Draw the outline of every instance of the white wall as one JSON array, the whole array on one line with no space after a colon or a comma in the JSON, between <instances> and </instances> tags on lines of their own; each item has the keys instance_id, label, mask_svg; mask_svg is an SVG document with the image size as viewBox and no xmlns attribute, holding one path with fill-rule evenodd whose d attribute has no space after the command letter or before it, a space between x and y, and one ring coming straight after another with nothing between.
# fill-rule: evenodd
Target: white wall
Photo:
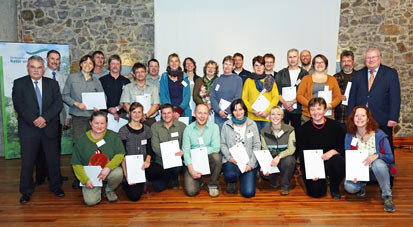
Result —
<instances>
[{"instance_id":1,"label":"white wall","mask_svg":"<svg viewBox=\"0 0 413 227\"><path fill-rule=\"evenodd\" d=\"M203 76L202 68L205 62L211 59L217 61L220 67L220 73L222 73L222 59L227 55L232 55L236 52L244 53L244 67L251 71L252 67L252 57L270 52L276 56L275 70L278 71L287 66L286 55L289 48L309 49L313 56L320 53L325 55L329 60L329 73L334 75L336 68L335 62L336 58L340 8L340 0L253 0L210 0L206 1L196 0L155 0L155 57L160 61L161 73L166 70L167 56L171 53L177 53L182 60L188 56L194 58L197 63L197 74Z\"/></svg>"}]
</instances>

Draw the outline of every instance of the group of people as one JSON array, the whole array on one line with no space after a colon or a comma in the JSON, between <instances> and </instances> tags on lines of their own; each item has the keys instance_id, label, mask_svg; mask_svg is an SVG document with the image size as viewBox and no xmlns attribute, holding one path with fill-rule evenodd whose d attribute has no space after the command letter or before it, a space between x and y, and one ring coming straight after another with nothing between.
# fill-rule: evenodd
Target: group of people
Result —
<instances>
[{"instance_id":1,"label":"group of people","mask_svg":"<svg viewBox=\"0 0 413 227\"><path fill-rule=\"evenodd\" d=\"M189 196L196 196L205 182L201 172L196 171L192 163L191 150L203 147L207 149L210 174L207 189L210 197L219 196L218 180L222 172L226 183L226 192L236 194L238 180L241 195L247 198L254 197L258 175L268 181L273 188L280 188L280 195L289 195L290 183L299 163L307 195L318 198L326 195L328 185L333 199L341 199L339 187L345 176L345 150L368 150L369 155L363 163L370 166L371 179L379 183L384 203L384 211L395 212L391 189L395 172L392 142L392 127L397 125L400 109L400 86L397 71L381 64L381 55L378 49L373 48L366 51L364 68L358 71L353 70L354 56L351 51L345 51L340 55L341 71L333 76L327 74L328 59L320 54L312 58L309 50L290 49L287 53L288 66L277 73L274 69L275 58L272 53L252 58L253 73L243 69L243 55L239 53L224 57L222 64L223 73L219 75L218 64L212 60L205 63L202 78L196 74L196 62L190 57L183 60L183 71L178 54L169 54L166 72L159 76L159 62L155 59L149 60L148 64L136 63L132 68L133 82L121 74L121 58L117 55L110 56L108 61L109 71L104 68L104 54L99 51L83 56L79 61L80 72L61 79L56 76L61 54L53 49L47 53L47 70L40 56L30 56L27 66L28 75L14 81L12 97L18 117L22 162L20 183L21 203L28 202L34 189L32 174L37 157L43 152L49 176L50 190L57 196L64 196L59 159L59 147L62 125L71 124L74 147L71 162L75 177L74 188L81 184L84 201L88 205L95 205L101 201L101 188L95 186L83 167L90 165L103 167L97 178L106 182L105 195L110 202L118 200L116 189L120 184L130 200L137 201L145 191L150 190L150 181L154 191L159 192L169 188L179 188L178 175L183 174L183 192ZM304 150L322 149L326 179L307 179ZM128 183L125 155L143 155L144 161L141 167L145 172L147 183ZM184 166L164 169L160 143L178 140L180 150L174 155L182 157ZM81 99L84 92L104 92L107 106L105 110L88 110ZM272 157L271 166L278 167L280 174L263 172L253 152L268 149ZM345 180L344 187L347 192L365 196L366 181ZM108 114L116 120L124 118L130 121L116 132L107 129ZM248 162L241 166L230 151L238 147L246 151ZM141 96L149 97L150 105L145 107L138 101ZM180 121L181 116L189 118L189 126ZM331 98L326 100L322 93L330 92ZM51 55L55 58L55 67L51 67ZM346 88L350 90L349 95L344 95Z\"/></svg>"}]
</instances>

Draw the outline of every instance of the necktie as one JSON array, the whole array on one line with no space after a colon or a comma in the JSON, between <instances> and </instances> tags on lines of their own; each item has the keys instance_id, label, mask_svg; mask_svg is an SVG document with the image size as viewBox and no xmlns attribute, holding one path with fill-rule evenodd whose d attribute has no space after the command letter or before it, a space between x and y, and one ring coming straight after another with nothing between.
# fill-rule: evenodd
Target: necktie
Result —
<instances>
[{"instance_id":1,"label":"necktie","mask_svg":"<svg viewBox=\"0 0 413 227\"><path fill-rule=\"evenodd\" d=\"M370 72L370 78L368 82L368 90L369 92L373 84L375 78L374 77L374 72L372 69Z\"/></svg>"},{"instance_id":2,"label":"necktie","mask_svg":"<svg viewBox=\"0 0 413 227\"><path fill-rule=\"evenodd\" d=\"M37 98L38 106L39 104L40 116L42 113L42 96L40 92L40 90L38 86L38 81L33 82L35 83L35 91Z\"/></svg>"},{"instance_id":3,"label":"necktie","mask_svg":"<svg viewBox=\"0 0 413 227\"><path fill-rule=\"evenodd\" d=\"M52 72L53 78L53 80L56 80L56 72Z\"/></svg>"}]
</instances>

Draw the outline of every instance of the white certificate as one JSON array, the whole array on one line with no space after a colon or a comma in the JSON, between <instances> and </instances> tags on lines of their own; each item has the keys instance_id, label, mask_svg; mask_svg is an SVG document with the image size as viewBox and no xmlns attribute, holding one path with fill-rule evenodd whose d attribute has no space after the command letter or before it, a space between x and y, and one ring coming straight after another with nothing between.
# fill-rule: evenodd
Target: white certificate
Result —
<instances>
[{"instance_id":1,"label":"white certificate","mask_svg":"<svg viewBox=\"0 0 413 227\"><path fill-rule=\"evenodd\" d=\"M346 180L352 181L357 178L357 181L369 181L369 166L364 165L363 162L368 156L368 151L366 150L346 150L345 156L346 162L345 160L346 168Z\"/></svg>"},{"instance_id":2,"label":"white certificate","mask_svg":"<svg viewBox=\"0 0 413 227\"><path fill-rule=\"evenodd\" d=\"M325 177L324 160L320 158L323 154L323 150L305 150L303 151L304 155L304 161L305 167L306 179L315 179L313 178L325 179Z\"/></svg>"},{"instance_id":3,"label":"white certificate","mask_svg":"<svg viewBox=\"0 0 413 227\"><path fill-rule=\"evenodd\" d=\"M224 110L225 111L230 105L232 103L226 100L221 98L219 104L219 106L220 110Z\"/></svg>"},{"instance_id":4,"label":"white certificate","mask_svg":"<svg viewBox=\"0 0 413 227\"><path fill-rule=\"evenodd\" d=\"M327 105L332 102L332 91L326 90L322 91L319 91L318 93L318 97L324 98L325 102L326 100ZM328 109L325 114L325 116L333 115L332 114L332 110L330 109Z\"/></svg>"},{"instance_id":5,"label":"white certificate","mask_svg":"<svg viewBox=\"0 0 413 227\"><path fill-rule=\"evenodd\" d=\"M93 110L94 107L100 110L105 109L107 109L105 96L104 92L86 92L82 93L82 103L86 105L87 110Z\"/></svg>"},{"instance_id":6,"label":"white certificate","mask_svg":"<svg viewBox=\"0 0 413 227\"><path fill-rule=\"evenodd\" d=\"M346 106L348 105L348 101L351 87L352 83L353 82L348 82L346 88L345 92L344 93L345 98L346 96L346 100L342 100L342 105L346 105Z\"/></svg>"},{"instance_id":7,"label":"white certificate","mask_svg":"<svg viewBox=\"0 0 413 227\"><path fill-rule=\"evenodd\" d=\"M195 171L199 172L203 175L211 174L210 173L210 169L208 155L207 148L205 147L199 147L201 148L192 149L190 150L192 162L192 165Z\"/></svg>"},{"instance_id":8,"label":"white certificate","mask_svg":"<svg viewBox=\"0 0 413 227\"><path fill-rule=\"evenodd\" d=\"M182 166L182 161L181 156L177 156L176 154L180 151L178 139L166 142L160 143L161 154L163 163L163 168L166 169L174 167Z\"/></svg>"},{"instance_id":9,"label":"white certificate","mask_svg":"<svg viewBox=\"0 0 413 227\"><path fill-rule=\"evenodd\" d=\"M125 158L126 166L128 181L129 184L139 183L143 183L146 182L145 171L146 170L142 170L142 166L144 162L142 153L139 155L126 155Z\"/></svg>"},{"instance_id":10,"label":"white certificate","mask_svg":"<svg viewBox=\"0 0 413 227\"><path fill-rule=\"evenodd\" d=\"M273 158L269 150L256 150L258 151L254 151L254 155L255 155L259 163L259 164L262 169L264 174L268 173L273 174L271 173L276 173L280 172L277 166L271 166L271 161L272 163Z\"/></svg>"},{"instance_id":11,"label":"white certificate","mask_svg":"<svg viewBox=\"0 0 413 227\"><path fill-rule=\"evenodd\" d=\"M293 87L283 87L282 90L282 96L285 101L291 101L295 99L296 99L296 90L295 86L291 86ZM297 103L295 103L292 105L294 109L297 109Z\"/></svg>"},{"instance_id":12,"label":"white certificate","mask_svg":"<svg viewBox=\"0 0 413 227\"><path fill-rule=\"evenodd\" d=\"M179 121L183 123L187 126L189 125L189 117L179 117L178 120Z\"/></svg>"},{"instance_id":13,"label":"white certificate","mask_svg":"<svg viewBox=\"0 0 413 227\"><path fill-rule=\"evenodd\" d=\"M264 97L261 93L252 105L252 107L255 111L262 112L266 110L270 104L270 101L265 97Z\"/></svg>"},{"instance_id":14,"label":"white certificate","mask_svg":"<svg viewBox=\"0 0 413 227\"><path fill-rule=\"evenodd\" d=\"M151 94L143 94L145 95L140 95L136 96L136 102L140 102L138 103L142 104L143 108L143 112L146 113L150 110L151 106Z\"/></svg>"},{"instance_id":15,"label":"white certificate","mask_svg":"<svg viewBox=\"0 0 413 227\"><path fill-rule=\"evenodd\" d=\"M101 166L83 166L84 170L85 170L86 174L92 182L94 187L102 187L103 185L102 181L98 179L98 176L102 170ZM86 186L81 183L80 182L80 186Z\"/></svg>"},{"instance_id":16,"label":"white certificate","mask_svg":"<svg viewBox=\"0 0 413 227\"><path fill-rule=\"evenodd\" d=\"M249 157L245 148L242 144L243 143L237 143L237 144L230 148L229 147L229 152L230 152L232 157L234 158L237 163L237 165L242 173L244 173L246 168L246 166L249 160Z\"/></svg>"},{"instance_id":17,"label":"white certificate","mask_svg":"<svg viewBox=\"0 0 413 227\"><path fill-rule=\"evenodd\" d=\"M128 122L128 120L121 118L119 118L119 121L117 121L115 120L113 115L109 113L107 116L108 118L107 129L109 129L117 133L121 127L127 124Z\"/></svg>"}]
</instances>

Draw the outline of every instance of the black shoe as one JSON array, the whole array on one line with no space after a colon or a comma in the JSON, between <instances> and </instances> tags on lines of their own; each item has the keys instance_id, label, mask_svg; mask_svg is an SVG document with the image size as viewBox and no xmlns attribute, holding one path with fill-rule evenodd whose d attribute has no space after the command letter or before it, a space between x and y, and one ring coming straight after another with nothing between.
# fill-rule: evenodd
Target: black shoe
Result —
<instances>
[{"instance_id":1,"label":"black shoe","mask_svg":"<svg viewBox=\"0 0 413 227\"><path fill-rule=\"evenodd\" d=\"M75 179L72 184L72 188L75 189L80 189L81 187L80 186L80 182L79 181Z\"/></svg>"},{"instance_id":2,"label":"black shoe","mask_svg":"<svg viewBox=\"0 0 413 227\"><path fill-rule=\"evenodd\" d=\"M171 184L171 188L175 190L179 189L180 186L179 181L177 178L176 180L172 180Z\"/></svg>"},{"instance_id":3,"label":"black shoe","mask_svg":"<svg viewBox=\"0 0 413 227\"><path fill-rule=\"evenodd\" d=\"M341 194L338 192L331 192L331 195L334 200L339 200L341 198Z\"/></svg>"},{"instance_id":4,"label":"black shoe","mask_svg":"<svg viewBox=\"0 0 413 227\"><path fill-rule=\"evenodd\" d=\"M21 199L20 197L20 202L21 204L25 204L25 203L29 202L30 198L30 196L25 194L22 194Z\"/></svg>"},{"instance_id":5,"label":"black shoe","mask_svg":"<svg viewBox=\"0 0 413 227\"><path fill-rule=\"evenodd\" d=\"M63 197L65 195L64 191L60 188L56 188L58 189L53 190L53 193L58 197Z\"/></svg>"},{"instance_id":6,"label":"black shoe","mask_svg":"<svg viewBox=\"0 0 413 227\"><path fill-rule=\"evenodd\" d=\"M237 183L235 182L228 182L227 185L226 189L227 193L232 194L237 194Z\"/></svg>"},{"instance_id":7,"label":"black shoe","mask_svg":"<svg viewBox=\"0 0 413 227\"><path fill-rule=\"evenodd\" d=\"M61 180L64 181L68 181L69 178L66 176L61 175Z\"/></svg>"}]
</instances>

